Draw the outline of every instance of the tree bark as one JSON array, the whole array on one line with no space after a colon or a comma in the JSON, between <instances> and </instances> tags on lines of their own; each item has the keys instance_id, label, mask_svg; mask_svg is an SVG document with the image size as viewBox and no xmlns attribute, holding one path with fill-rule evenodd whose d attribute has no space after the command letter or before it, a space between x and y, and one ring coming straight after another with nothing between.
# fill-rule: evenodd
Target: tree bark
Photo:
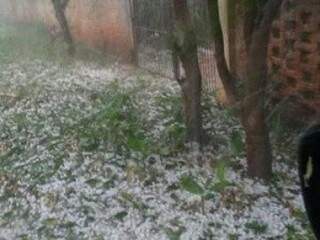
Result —
<instances>
[{"instance_id":1,"label":"tree bark","mask_svg":"<svg viewBox=\"0 0 320 240\"><path fill-rule=\"evenodd\" d=\"M65 11L69 2L69 0L51 0L55 11L55 15L58 22L61 28L63 35L64 39L68 46L68 52L70 56L73 56L75 53L75 48L74 43L70 29L65 13Z\"/></svg>"},{"instance_id":2,"label":"tree bark","mask_svg":"<svg viewBox=\"0 0 320 240\"><path fill-rule=\"evenodd\" d=\"M186 0L174 0L175 26L175 34L177 34L174 41L174 49L175 53L180 60L187 76L184 78L177 79L181 87L187 132L187 140L190 142L196 142L201 144L202 128L201 103L202 86L201 85L201 74L198 59L198 51L196 37L193 28Z\"/></svg>"},{"instance_id":3,"label":"tree bark","mask_svg":"<svg viewBox=\"0 0 320 240\"><path fill-rule=\"evenodd\" d=\"M268 127L266 122L265 93L268 75L267 68L267 53L269 41L269 36L273 21L277 14L283 0L269 0L265 5L263 10L260 24L257 25L253 31L250 46L248 64L248 77L245 83L246 94L244 100L242 115L242 122L243 122L246 134L246 143L248 170L250 176L270 180L272 173L272 154Z\"/></svg>"},{"instance_id":4,"label":"tree bark","mask_svg":"<svg viewBox=\"0 0 320 240\"><path fill-rule=\"evenodd\" d=\"M225 56L224 45L223 35L219 13L219 9L218 0L208 0L208 4L209 14L211 25L211 32L214 42L215 58L219 75L221 79L228 101L231 106L234 106L237 102L237 95L236 86L235 80L232 75L228 68Z\"/></svg>"},{"instance_id":5,"label":"tree bark","mask_svg":"<svg viewBox=\"0 0 320 240\"><path fill-rule=\"evenodd\" d=\"M208 4L212 27L212 33L215 43L215 50L217 65L219 73L227 94L230 94L229 98L231 102L239 101L241 105L241 110L240 119L245 131L245 135L248 170L250 176L268 180L272 177L272 154L268 128L265 117L265 92L267 77L267 51L269 40L269 35L272 23L281 5L282 0L270 0L265 3L263 11L258 12L250 10L247 17L253 21L254 17L249 14L257 14L256 19L257 23L246 25L244 30L248 35L247 42L249 50L248 57L247 76L244 81L245 89L245 94L241 93L240 89L236 87L236 82L227 66L224 53L224 45L220 19L219 14L218 0L208 0Z\"/></svg>"}]
</instances>

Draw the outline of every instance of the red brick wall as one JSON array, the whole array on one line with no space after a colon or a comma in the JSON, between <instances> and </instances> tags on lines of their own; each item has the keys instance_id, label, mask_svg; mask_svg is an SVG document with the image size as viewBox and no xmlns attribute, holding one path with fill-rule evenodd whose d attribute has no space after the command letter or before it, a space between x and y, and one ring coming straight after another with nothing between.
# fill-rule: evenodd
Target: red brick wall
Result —
<instances>
[{"instance_id":1,"label":"red brick wall","mask_svg":"<svg viewBox=\"0 0 320 240\"><path fill-rule=\"evenodd\" d=\"M320 1L316 0L300 1L302 0L286 0L283 5L280 16L273 26L269 50L269 70L272 76L277 93L283 98L289 98L293 99L304 107L308 108L320 114L320 22Z\"/></svg>"}]
</instances>

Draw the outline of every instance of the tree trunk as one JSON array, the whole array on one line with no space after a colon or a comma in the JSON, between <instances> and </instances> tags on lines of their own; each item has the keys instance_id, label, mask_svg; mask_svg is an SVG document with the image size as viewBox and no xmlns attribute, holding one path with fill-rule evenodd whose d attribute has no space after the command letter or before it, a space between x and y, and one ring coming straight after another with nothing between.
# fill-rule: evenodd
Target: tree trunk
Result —
<instances>
[{"instance_id":1,"label":"tree trunk","mask_svg":"<svg viewBox=\"0 0 320 240\"><path fill-rule=\"evenodd\" d=\"M183 104L185 118L187 129L187 141L201 143L202 132L201 109L201 78L200 69L197 69L197 65L198 61L194 60L194 56L189 55L185 59L181 61L186 73L186 77L184 80L180 81L180 85L182 90Z\"/></svg>"},{"instance_id":2,"label":"tree trunk","mask_svg":"<svg viewBox=\"0 0 320 240\"><path fill-rule=\"evenodd\" d=\"M249 50L248 58L247 75L245 81L245 95L236 86L236 82L227 66L224 53L224 46L223 37L219 15L219 11L218 0L208 0L209 11L212 27L212 35L215 42L215 50L217 65L222 82L231 102L238 100L241 104L241 109L240 120L245 130L246 140L246 148L248 168L248 172L250 176L268 180L272 177L272 155L268 129L265 117L265 92L267 77L267 50L269 39L269 33L274 19L280 7L282 0L268 0L265 4L263 11L257 13L251 9L252 5L247 6L249 9L247 18L252 21L256 18L259 24L247 24L244 30L246 34L250 34L246 40ZM258 3L258 0L251 0L254 2ZM249 15L254 13L254 16ZM255 16L260 14L262 16Z\"/></svg>"},{"instance_id":3,"label":"tree trunk","mask_svg":"<svg viewBox=\"0 0 320 240\"><path fill-rule=\"evenodd\" d=\"M270 143L269 135L269 131L267 125L266 125L264 109L261 105L263 101L256 99L252 99L252 101L256 100L259 102L250 104L246 104L246 111L243 112L242 117L242 122L244 127L245 133L246 152L247 156L248 173L251 177L255 177L260 178L266 180L270 180L272 173L272 149Z\"/></svg>"},{"instance_id":4,"label":"tree trunk","mask_svg":"<svg viewBox=\"0 0 320 240\"><path fill-rule=\"evenodd\" d=\"M75 48L72 36L65 13L66 8L69 2L69 0L52 0L52 3L54 7L55 13L56 18L61 28L63 35L64 39L68 46L68 52L70 56L73 56L75 53Z\"/></svg>"},{"instance_id":5,"label":"tree trunk","mask_svg":"<svg viewBox=\"0 0 320 240\"><path fill-rule=\"evenodd\" d=\"M216 62L219 75L221 79L229 104L233 107L237 102L237 93L235 84L235 80L231 74L228 68L225 56L224 45L223 35L219 13L219 9L218 0L208 0L209 15L211 23L211 32L214 43L215 57Z\"/></svg>"},{"instance_id":6,"label":"tree trunk","mask_svg":"<svg viewBox=\"0 0 320 240\"><path fill-rule=\"evenodd\" d=\"M196 37L193 28L189 11L188 9L186 0L174 0L175 24L175 32L174 49L175 53L180 60L187 76L184 78L177 79L181 87L187 132L187 140L190 142L196 142L201 144L202 127L201 106L201 94L202 90L201 81L201 74L198 62L198 53Z\"/></svg>"},{"instance_id":7,"label":"tree trunk","mask_svg":"<svg viewBox=\"0 0 320 240\"><path fill-rule=\"evenodd\" d=\"M268 128L265 116L266 112L265 103L265 91L268 77L267 68L267 53L269 41L269 35L273 21L276 16L281 5L282 0L269 0L265 5L263 12L263 16L260 23L253 31L250 46L248 64L248 77L245 83L246 94L244 100L242 115L242 120L246 134L246 147L248 170L250 176L270 180L272 173L272 154Z\"/></svg>"}]
</instances>

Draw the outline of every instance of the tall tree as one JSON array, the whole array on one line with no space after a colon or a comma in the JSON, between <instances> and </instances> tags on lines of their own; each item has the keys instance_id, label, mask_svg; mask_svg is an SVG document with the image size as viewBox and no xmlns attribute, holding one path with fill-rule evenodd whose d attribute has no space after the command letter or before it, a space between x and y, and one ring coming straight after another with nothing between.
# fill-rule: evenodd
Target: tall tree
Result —
<instances>
[{"instance_id":1,"label":"tall tree","mask_svg":"<svg viewBox=\"0 0 320 240\"><path fill-rule=\"evenodd\" d=\"M72 56L73 56L75 52L75 48L74 43L70 29L66 16L66 9L70 0L51 0L52 3L55 11L55 15L58 22L60 26L61 30L63 34L64 39L68 46L68 53Z\"/></svg>"},{"instance_id":2,"label":"tall tree","mask_svg":"<svg viewBox=\"0 0 320 240\"><path fill-rule=\"evenodd\" d=\"M181 77L177 79L181 87L184 109L184 113L186 124L188 137L188 141L193 142L201 143L202 128L201 105L201 96L202 92L200 67L198 61L198 50L196 38L193 28L190 13L187 4L187 0L174 0L174 17L175 21L174 40L174 48L175 54L181 62L185 72L185 77Z\"/></svg>"},{"instance_id":3,"label":"tall tree","mask_svg":"<svg viewBox=\"0 0 320 240\"><path fill-rule=\"evenodd\" d=\"M240 107L240 118L246 134L246 147L248 170L250 176L270 180L272 173L272 154L268 127L266 122L265 95L267 76L267 52L269 40L269 35L273 21L277 14L283 0L247 0L241 2L247 10L246 21L251 24L244 25L244 30L247 35L246 39L248 55L247 71L245 79L240 79L244 84L244 90L237 85L238 81L234 78L227 65L225 57L223 36L219 14L218 0L208 0L209 11L212 28L212 35L214 39L215 47L215 52L218 69L222 82L231 104L235 105L239 103Z\"/></svg>"}]
</instances>

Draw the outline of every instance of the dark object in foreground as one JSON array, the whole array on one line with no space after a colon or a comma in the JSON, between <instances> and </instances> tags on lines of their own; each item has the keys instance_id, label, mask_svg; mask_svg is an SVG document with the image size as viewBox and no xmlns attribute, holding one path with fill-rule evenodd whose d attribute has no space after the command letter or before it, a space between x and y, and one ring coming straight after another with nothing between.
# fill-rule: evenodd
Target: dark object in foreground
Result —
<instances>
[{"instance_id":1,"label":"dark object in foreground","mask_svg":"<svg viewBox=\"0 0 320 240\"><path fill-rule=\"evenodd\" d=\"M299 147L299 175L303 198L308 216L317 239L320 239L320 124L311 128L305 133L301 139Z\"/></svg>"}]
</instances>

